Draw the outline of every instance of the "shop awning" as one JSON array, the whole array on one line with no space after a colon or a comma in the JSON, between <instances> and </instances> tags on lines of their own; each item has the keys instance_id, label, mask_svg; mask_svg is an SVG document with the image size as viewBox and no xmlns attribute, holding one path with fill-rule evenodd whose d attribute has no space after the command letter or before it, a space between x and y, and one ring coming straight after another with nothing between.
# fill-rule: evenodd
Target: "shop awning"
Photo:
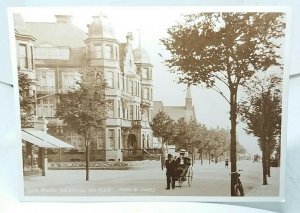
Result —
<instances>
[{"instance_id":1,"label":"shop awning","mask_svg":"<svg viewBox=\"0 0 300 213\"><path fill-rule=\"evenodd\" d=\"M30 128L25 128L27 129L22 129L21 133L22 139L36 145L40 147L51 148L74 148L73 146L58 139L50 135L45 132L38 129Z\"/></svg>"}]
</instances>

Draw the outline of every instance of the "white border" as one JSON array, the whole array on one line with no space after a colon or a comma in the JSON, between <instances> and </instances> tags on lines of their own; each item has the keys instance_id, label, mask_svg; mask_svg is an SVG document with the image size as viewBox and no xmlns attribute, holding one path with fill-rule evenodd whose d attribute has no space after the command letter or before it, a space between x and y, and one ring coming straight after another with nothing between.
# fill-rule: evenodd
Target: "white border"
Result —
<instances>
[{"instance_id":1,"label":"white border","mask_svg":"<svg viewBox=\"0 0 300 213\"><path fill-rule=\"evenodd\" d=\"M290 50L290 39L292 20L292 8L288 6L221 6L210 6L206 7L202 6L197 6L193 7L189 6L156 6L159 8L175 8L188 9L190 8L200 10L203 12L282 12L286 14L286 32L284 42L284 68L283 79L282 106L282 121L281 144L281 158L279 196L273 197L262 197L258 196L254 197L239 197L201 196L129 196L49 196L24 196L24 186L22 164L22 154L21 145L18 151L19 155L18 160L20 167L18 171L20 175L20 188L19 195L21 201L34 201L65 202L90 202L123 201L143 201L149 202L154 201L158 202L173 201L191 201L214 202L285 202L285 185L286 163L287 126L288 86L290 62L289 54ZM103 7L99 6L95 7L83 7L79 6L75 7L7 7L8 17L11 57L12 63L13 79L15 101L18 129L16 144L21 141L21 129L19 96L18 92L19 88L18 83L16 54L15 41L15 36L13 20L13 12L20 10L35 9L60 10L58 11L67 10L93 9L97 8L102 10L106 8L131 8L134 6L119 6ZM145 8L147 7L133 7L139 9Z\"/></svg>"}]
</instances>

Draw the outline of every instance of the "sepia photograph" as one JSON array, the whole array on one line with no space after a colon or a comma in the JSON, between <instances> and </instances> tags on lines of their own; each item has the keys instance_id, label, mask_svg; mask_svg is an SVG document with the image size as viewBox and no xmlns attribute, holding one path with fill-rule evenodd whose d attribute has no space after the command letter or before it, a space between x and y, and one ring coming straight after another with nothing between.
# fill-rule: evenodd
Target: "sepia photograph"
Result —
<instances>
[{"instance_id":1,"label":"sepia photograph","mask_svg":"<svg viewBox=\"0 0 300 213\"><path fill-rule=\"evenodd\" d=\"M20 144L23 175L20 179L24 188L20 189L25 198L45 198L52 197L60 200L68 197L110 199L157 197L171 201L181 199L214 201L218 200L239 201L273 199L278 201L284 199L284 187L286 128L286 90L289 72L286 62L288 13L282 9L250 8L161 7L103 7L35 8L10 8L8 15L11 21L11 47L14 59L13 71L19 84L16 99L20 109Z\"/></svg>"}]
</instances>

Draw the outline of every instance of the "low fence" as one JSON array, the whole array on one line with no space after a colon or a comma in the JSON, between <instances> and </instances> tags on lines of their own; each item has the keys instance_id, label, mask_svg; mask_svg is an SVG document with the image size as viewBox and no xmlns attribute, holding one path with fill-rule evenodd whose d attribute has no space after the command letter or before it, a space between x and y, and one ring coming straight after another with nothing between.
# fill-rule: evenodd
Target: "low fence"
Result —
<instances>
[{"instance_id":1,"label":"low fence","mask_svg":"<svg viewBox=\"0 0 300 213\"><path fill-rule=\"evenodd\" d=\"M119 162L98 162L89 162L89 168L92 170L119 170L136 169L140 169L152 167L156 167L159 168L160 166L160 162L158 161L144 160L146 161L139 161ZM53 170L82 170L86 168L86 163L84 162L52 162L48 163L48 169Z\"/></svg>"}]
</instances>

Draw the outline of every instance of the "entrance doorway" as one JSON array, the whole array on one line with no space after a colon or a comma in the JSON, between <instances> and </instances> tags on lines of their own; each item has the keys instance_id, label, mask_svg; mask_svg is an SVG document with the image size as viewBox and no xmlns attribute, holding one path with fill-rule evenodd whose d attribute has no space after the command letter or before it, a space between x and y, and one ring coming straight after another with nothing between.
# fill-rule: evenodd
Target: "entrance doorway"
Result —
<instances>
[{"instance_id":1,"label":"entrance doorway","mask_svg":"<svg viewBox=\"0 0 300 213\"><path fill-rule=\"evenodd\" d=\"M137 147L137 143L136 136L133 134L129 134L128 137L128 141L127 145L128 143L128 148L131 149L136 149Z\"/></svg>"}]
</instances>

